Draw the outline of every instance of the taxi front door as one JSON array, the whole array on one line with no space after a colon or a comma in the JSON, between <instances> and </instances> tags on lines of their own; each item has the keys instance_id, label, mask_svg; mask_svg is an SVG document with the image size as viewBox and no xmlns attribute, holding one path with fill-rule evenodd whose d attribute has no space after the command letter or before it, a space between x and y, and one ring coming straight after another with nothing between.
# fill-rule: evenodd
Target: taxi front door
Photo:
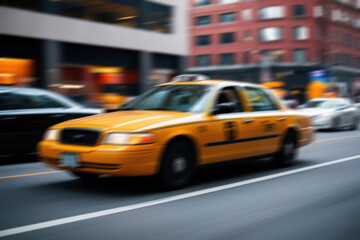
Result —
<instances>
[{"instance_id":1,"label":"taxi front door","mask_svg":"<svg viewBox=\"0 0 360 240\"><path fill-rule=\"evenodd\" d=\"M247 140L246 148L248 156L254 156L265 155L277 151L279 147L281 139L281 134L283 131L287 119L280 110L273 99L264 91L262 89L254 87L245 87L243 91L247 105L247 110L244 117L241 121L241 130L243 130L245 140Z\"/></svg>"},{"instance_id":2,"label":"taxi front door","mask_svg":"<svg viewBox=\"0 0 360 240\"><path fill-rule=\"evenodd\" d=\"M227 104L234 108L231 111L218 113L214 112L208 116L207 122L207 130L204 134L202 140L202 149L203 163L207 164L229 160L236 159L243 157L245 143L241 141L242 134L241 131L241 120L244 115L243 108L238 95L238 90L234 87L226 87L218 91L218 95L215 100L214 109L220 105Z\"/></svg>"}]
</instances>

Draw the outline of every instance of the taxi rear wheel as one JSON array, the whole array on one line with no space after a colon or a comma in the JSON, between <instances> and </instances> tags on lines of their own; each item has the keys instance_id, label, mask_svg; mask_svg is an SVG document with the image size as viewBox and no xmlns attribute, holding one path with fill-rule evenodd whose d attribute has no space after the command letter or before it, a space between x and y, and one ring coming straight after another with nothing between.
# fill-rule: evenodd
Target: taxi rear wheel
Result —
<instances>
[{"instance_id":1,"label":"taxi rear wheel","mask_svg":"<svg viewBox=\"0 0 360 240\"><path fill-rule=\"evenodd\" d=\"M161 187L168 190L177 189L181 188L187 185L190 181L192 177L194 171L195 165L195 158L193 150L191 144L186 141L182 140L176 140L168 145L163 156L161 166L157 177Z\"/></svg>"},{"instance_id":2,"label":"taxi rear wheel","mask_svg":"<svg viewBox=\"0 0 360 240\"><path fill-rule=\"evenodd\" d=\"M281 150L274 156L274 161L276 166L280 167L287 166L296 159L297 152L296 143L296 136L294 132L291 131L286 134L283 143Z\"/></svg>"}]
</instances>

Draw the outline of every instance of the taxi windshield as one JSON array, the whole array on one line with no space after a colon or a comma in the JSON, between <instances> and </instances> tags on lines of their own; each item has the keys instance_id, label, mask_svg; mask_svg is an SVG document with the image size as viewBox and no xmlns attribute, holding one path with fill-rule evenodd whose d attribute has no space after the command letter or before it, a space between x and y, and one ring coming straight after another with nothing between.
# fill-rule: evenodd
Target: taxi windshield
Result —
<instances>
[{"instance_id":1,"label":"taxi windshield","mask_svg":"<svg viewBox=\"0 0 360 240\"><path fill-rule=\"evenodd\" d=\"M132 101L126 104L121 110L163 110L168 111L191 112L198 113L203 111L207 102L208 97L212 86L204 85L166 85L162 86L155 87L149 91L141 95Z\"/></svg>"}]
</instances>

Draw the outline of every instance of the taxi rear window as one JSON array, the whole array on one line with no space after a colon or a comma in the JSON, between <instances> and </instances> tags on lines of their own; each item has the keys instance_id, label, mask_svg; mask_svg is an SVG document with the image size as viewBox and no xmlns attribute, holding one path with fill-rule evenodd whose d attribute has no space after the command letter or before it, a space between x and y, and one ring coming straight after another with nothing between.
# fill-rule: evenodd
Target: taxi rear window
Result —
<instances>
[{"instance_id":1,"label":"taxi rear window","mask_svg":"<svg viewBox=\"0 0 360 240\"><path fill-rule=\"evenodd\" d=\"M249 87L245 87L245 91L248 98L249 103L252 107L252 111L265 111L278 110L276 103L261 89Z\"/></svg>"}]
</instances>

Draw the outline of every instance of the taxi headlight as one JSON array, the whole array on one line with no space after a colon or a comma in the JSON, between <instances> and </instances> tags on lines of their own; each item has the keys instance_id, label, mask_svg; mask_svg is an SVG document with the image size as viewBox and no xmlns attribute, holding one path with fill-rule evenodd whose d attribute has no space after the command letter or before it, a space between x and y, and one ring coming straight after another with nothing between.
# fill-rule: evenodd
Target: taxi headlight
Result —
<instances>
[{"instance_id":1,"label":"taxi headlight","mask_svg":"<svg viewBox=\"0 0 360 240\"><path fill-rule=\"evenodd\" d=\"M44 135L43 140L50 141L55 141L59 140L59 135L60 131L57 129L50 129L46 131Z\"/></svg>"},{"instance_id":2,"label":"taxi headlight","mask_svg":"<svg viewBox=\"0 0 360 240\"><path fill-rule=\"evenodd\" d=\"M110 133L105 137L104 144L115 145L134 145L147 144L154 143L156 139L155 140L155 135L151 133L127 133L117 132L114 132Z\"/></svg>"}]
</instances>

